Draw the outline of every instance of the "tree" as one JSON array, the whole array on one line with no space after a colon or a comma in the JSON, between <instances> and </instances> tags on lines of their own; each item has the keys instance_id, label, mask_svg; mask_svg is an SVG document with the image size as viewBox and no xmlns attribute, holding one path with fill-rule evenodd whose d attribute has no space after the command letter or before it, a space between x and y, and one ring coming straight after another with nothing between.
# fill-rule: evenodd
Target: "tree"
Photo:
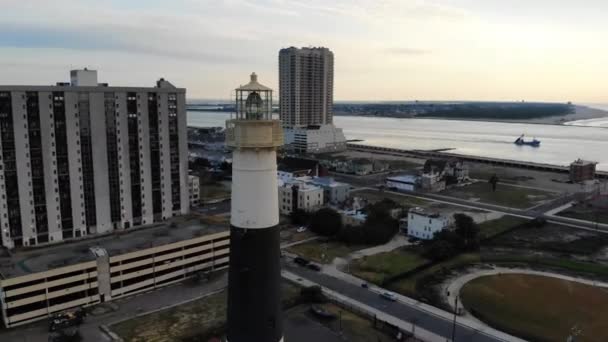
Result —
<instances>
[{"instance_id":1,"label":"tree","mask_svg":"<svg viewBox=\"0 0 608 342\"><path fill-rule=\"evenodd\" d=\"M311 231L320 235L327 236L333 236L337 234L342 228L342 219L340 214L333 209L329 208L322 208L311 215L309 227Z\"/></svg>"},{"instance_id":2,"label":"tree","mask_svg":"<svg viewBox=\"0 0 608 342\"><path fill-rule=\"evenodd\" d=\"M425 249L424 256L429 259L435 261L442 261L447 259L455 255L457 251L451 243L445 240L439 240L427 245L429 246Z\"/></svg>"},{"instance_id":3,"label":"tree","mask_svg":"<svg viewBox=\"0 0 608 342\"><path fill-rule=\"evenodd\" d=\"M297 225L307 225L310 218L310 214L304 210L299 208L291 212L289 216L292 224Z\"/></svg>"},{"instance_id":4,"label":"tree","mask_svg":"<svg viewBox=\"0 0 608 342\"><path fill-rule=\"evenodd\" d=\"M386 243L392 239L399 230L399 222L390 216L390 210L396 208L397 204L389 198L376 203L368 205L364 211L368 214L365 222L360 226L343 228L339 233L337 237L341 241L352 244L377 245Z\"/></svg>"},{"instance_id":5,"label":"tree","mask_svg":"<svg viewBox=\"0 0 608 342\"><path fill-rule=\"evenodd\" d=\"M228 161L223 161L220 165L220 169L223 171L231 171L232 167L232 163L226 162Z\"/></svg>"},{"instance_id":6,"label":"tree","mask_svg":"<svg viewBox=\"0 0 608 342\"><path fill-rule=\"evenodd\" d=\"M204 169L210 167L211 165L208 159L204 158L195 158L194 160L189 162L189 168L196 171Z\"/></svg>"},{"instance_id":7,"label":"tree","mask_svg":"<svg viewBox=\"0 0 608 342\"><path fill-rule=\"evenodd\" d=\"M455 233L462 239L461 243L462 249L469 250L477 249L479 245L479 227L471 217L464 214L458 213L454 215Z\"/></svg>"},{"instance_id":8,"label":"tree","mask_svg":"<svg viewBox=\"0 0 608 342\"><path fill-rule=\"evenodd\" d=\"M367 218L363 226L363 233L366 239L365 243L374 245L386 243L392 239L399 229L399 221L390 216L390 211L398 207L397 203L389 199L385 199L381 201L370 205L366 208L367 214Z\"/></svg>"}]
</instances>

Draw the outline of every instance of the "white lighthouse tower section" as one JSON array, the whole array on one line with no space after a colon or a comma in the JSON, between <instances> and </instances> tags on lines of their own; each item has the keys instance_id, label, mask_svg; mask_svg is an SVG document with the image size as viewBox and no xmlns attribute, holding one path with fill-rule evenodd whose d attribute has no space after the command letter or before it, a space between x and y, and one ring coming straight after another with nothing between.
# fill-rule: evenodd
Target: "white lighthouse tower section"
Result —
<instances>
[{"instance_id":1,"label":"white lighthouse tower section","mask_svg":"<svg viewBox=\"0 0 608 342\"><path fill-rule=\"evenodd\" d=\"M237 227L255 229L273 227L279 223L277 179L276 151L272 149L242 149L233 151L233 170L231 216L231 224Z\"/></svg>"},{"instance_id":2,"label":"white lighthouse tower section","mask_svg":"<svg viewBox=\"0 0 608 342\"><path fill-rule=\"evenodd\" d=\"M272 118L272 89L258 83L255 72L247 84L235 89L236 101L235 115L226 122L226 145L233 150L230 252L227 310L227 339L231 342L283 342L283 327L280 294L280 239L276 152L277 148L283 144L283 134L280 122Z\"/></svg>"}]
</instances>

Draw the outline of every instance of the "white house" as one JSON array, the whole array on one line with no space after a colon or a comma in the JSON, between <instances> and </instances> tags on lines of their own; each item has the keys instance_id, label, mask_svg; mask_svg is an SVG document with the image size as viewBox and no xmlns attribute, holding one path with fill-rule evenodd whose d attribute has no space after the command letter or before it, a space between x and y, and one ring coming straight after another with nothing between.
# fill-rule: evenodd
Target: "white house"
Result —
<instances>
[{"instance_id":1,"label":"white house","mask_svg":"<svg viewBox=\"0 0 608 342\"><path fill-rule=\"evenodd\" d=\"M293 180L284 182L280 180L278 182L279 210L281 214L288 215L296 209L302 209L306 211L312 211L322 206L324 202L324 190L320 187L312 185L300 180L295 179Z\"/></svg>"},{"instance_id":2,"label":"white house","mask_svg":"<svg viewBox=\"0 0 608 342\"><path fill-rule=\"evenodd\" d=\"M421 208L413 208L408 211L407 229L407 233L409 236L421 239L428 240L433 238L435 233L443 230L449 227L452 224L451 217L447 217L435 212L431 212Z\"/></svg>"}]
</instances>

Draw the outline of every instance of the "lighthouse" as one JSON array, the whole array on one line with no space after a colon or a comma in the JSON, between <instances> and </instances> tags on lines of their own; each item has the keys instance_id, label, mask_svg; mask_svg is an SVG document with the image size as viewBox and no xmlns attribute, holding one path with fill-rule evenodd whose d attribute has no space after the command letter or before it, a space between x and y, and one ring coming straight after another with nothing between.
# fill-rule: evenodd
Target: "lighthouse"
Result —
<instances>
[{"instance_id":1,"label":"lighthouse","mask_svg":"<svg viewBox=\"0 0 608 342\"><path fill-rule=\"evenodd\" d=\"M227 320L227 341L232 342L277 342L283 340L280 293L280 255L276 149L283 144L283 133L279 120L272 119L272 89L258 83L256 74L252 73L249 83L236 89L235 114L226 123L226 145L233 150L232 177L230 255Z\"/></svg>"}]
</instances>

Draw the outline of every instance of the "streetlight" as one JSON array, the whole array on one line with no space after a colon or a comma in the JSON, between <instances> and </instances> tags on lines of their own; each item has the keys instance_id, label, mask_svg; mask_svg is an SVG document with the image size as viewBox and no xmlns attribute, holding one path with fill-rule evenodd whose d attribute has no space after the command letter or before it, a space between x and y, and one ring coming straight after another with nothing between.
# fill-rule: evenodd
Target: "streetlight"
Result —
<instances>
[{"instance_id":1,"label":"streetlight","mask_svg":"<svg viewBox=\"0 0 608 342\"><path fill-rule=\"evenodd\" d=\"M455 299L454 314L452 330L452 342L456 341L455 340L456 322L457 315L458 309L458 297L456 294Z\"/></svg>"}]
</instances>

